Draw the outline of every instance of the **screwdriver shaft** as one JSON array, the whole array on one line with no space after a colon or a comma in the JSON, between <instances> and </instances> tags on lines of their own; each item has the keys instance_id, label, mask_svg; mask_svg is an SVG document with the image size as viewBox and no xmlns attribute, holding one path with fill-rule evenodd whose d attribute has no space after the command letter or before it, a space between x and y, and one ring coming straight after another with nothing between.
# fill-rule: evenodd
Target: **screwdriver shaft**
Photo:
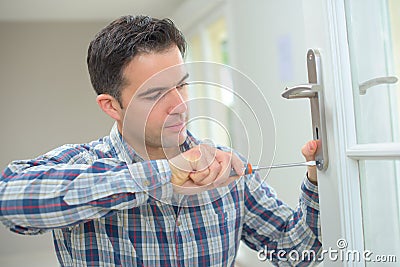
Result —
<instances>
[{"instance_id":1,"label":"screwdriver shaft","mask_svg":"<svg viewBox=\"0 0 400 267\"><path fill-rule=\"evenodd\" d=\"M316 161L309 161L305 162L291 163L272 165L268 166L263 166L253 165L249 163L243 167L245 167L245 175L248 174L252 174L256 171L267 169L282 168L290 167L303 166L314 166L316 165ZM231 176L235 176L237 175L234 169L232 169L230 175Z\"/></svg>"},{"instance_id":2,"label":"screwdriver shaft","mask_svg":"<svg viewBox=\"0 0 400 267\"><path fill-rule=\"evenodd\" d=\"M262 166L252 165L252 167L253 171L257 171L263 169L283 168L288 167L305 166L314 166L316 165L316 161L306 161L308 162L304 162L292 163L282 164L267 166Z\"/></svg>"}]
</instances>

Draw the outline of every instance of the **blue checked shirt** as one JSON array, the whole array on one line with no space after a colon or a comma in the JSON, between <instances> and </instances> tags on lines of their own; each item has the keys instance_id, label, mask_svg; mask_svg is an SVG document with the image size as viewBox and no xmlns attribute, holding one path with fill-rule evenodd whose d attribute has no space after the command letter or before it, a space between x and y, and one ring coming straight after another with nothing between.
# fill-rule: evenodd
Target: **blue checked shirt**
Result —
<instances>
[{"instance_id":1,"label":"blue checked shirt","mask_svg":"<svg viewBox=\"0 0 400 267\"><path fill-rule=\"evenodd\" d=\"M3 172L0 181L0 220L8 229L21 234L39 234L52 229L57 256L61 266L233 266L240 239L254 250L283 251L289 252L295 250L300 253L305 250L321 251L321 243L317 187L304 178L298 209L293 210L278 199L272 188L262 182L259 174L247 175L224 189L200 196L189 196L190 201L184 202L185 197L175 194L171 182L171 171L166 160L144 161L123 141L115 124L110 135L88 144L63 146L32 160L13 161ZM281 266L306 266L314 261L283 261L272 253L268 259ZM198 142L190 135L180 149L187 150Z\"/></svg>"}]
</instances>

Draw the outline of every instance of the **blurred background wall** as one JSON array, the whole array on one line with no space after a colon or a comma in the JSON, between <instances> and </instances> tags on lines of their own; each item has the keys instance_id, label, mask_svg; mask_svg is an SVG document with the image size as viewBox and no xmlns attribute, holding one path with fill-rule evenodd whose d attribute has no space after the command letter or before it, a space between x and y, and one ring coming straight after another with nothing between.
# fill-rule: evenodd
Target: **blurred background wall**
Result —
<instances>
[{"instance_id":1,"label":"blurred background wall","mask_svg":"<svg viewBox=\"0 0 400 267\"><path fill-rule=\"evenodd\" d=\"M88 43L97 30L103 26L105 22L0 22L0 40L0 88L2 97L0 99L1 144L0 165L3 170L10 160L32 158L44 153L64 143L83 143L105 135L109 132L112 121L100 111L95 101L95 94L90 85L85 64L85 55ZM12 233L2 226L0 232L0 266L56 266L56 261L50 233L42 236L27 237Z\"/></svg>"},{"instance_id":2,"label":"blurred background wall","mask_svg":"<svg viewBox=\"0 0 400 267\"><path fill-rule=\"evenodd\" d=\"M113 19L126 14L146 14L158 17L171 17L188 38L191 58L215 61L228 64L245 74L258 86L269 102L275 121L275 154L274 163L294 162L303 160L300 151L303 144L311 138L311 128L308 102L304 100L285 100L280 95L284 87L307 82L305 59L303 16L301 1L282 0L212 1L178 0L156 1L121 1L57 1L0 0L0 123L1 127L0 150L0 168L4 169L10 161L17 159L32 158L64 143L84 143L108 134L113 122L98 107L95 101L95 93L91 87L86 68L86 53L88 44L95 34ZM57 266L51 234L30 237L17 235L0 226L0 266ZM273 169L266 178L283 200L293 207L297 205L300 185L305 173L305 168ZM237 259L237 266L269 266L257 260L257 254L242 246ZM222 43L216 43L203 37L206 30L217 27ZM245 88L235 88L238 94L244 94L251 98L253 93ZM249 140L257 140L257 130L249 127ZM222 46L229 59L214 54ZM222 18L224 27L215 26Z\"/></svg>"}]
</instances>

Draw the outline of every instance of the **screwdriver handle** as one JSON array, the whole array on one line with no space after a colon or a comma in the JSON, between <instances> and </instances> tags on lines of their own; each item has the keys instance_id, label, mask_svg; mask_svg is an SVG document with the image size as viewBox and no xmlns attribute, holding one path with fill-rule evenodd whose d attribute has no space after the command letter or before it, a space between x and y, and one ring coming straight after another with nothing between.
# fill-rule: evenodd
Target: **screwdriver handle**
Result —
<instances>
[{"instance_id":1,"label":"screwdriver handle","mask_svg":"<svg viewBox=\"0 0 400 267\"><path fill-rule=\"evenodd\" d=\"M249 163L245 164L247 165L244 165L245 169L244 171L244 175L251 174L253 174L255 170L253 170L253 166ZM233 168L230 173L230 176L237 176L237 174Z\"/></svg>"}]
</instances>

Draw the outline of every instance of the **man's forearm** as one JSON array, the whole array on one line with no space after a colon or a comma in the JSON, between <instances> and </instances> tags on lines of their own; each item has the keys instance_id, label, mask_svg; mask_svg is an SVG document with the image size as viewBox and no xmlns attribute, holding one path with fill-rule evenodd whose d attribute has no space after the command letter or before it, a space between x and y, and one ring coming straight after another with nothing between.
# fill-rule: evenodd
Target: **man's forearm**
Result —
<instances>
[{"instance_id":1,"label":"man's forearm","mask_svg":"<svg viewBox=\"0 0 400 267\"><path fill-rule=\"evenodd\" d=\"M112 210L125 209L141 205L147 201L150 194L166 198L172 196L172 188L169 183L170 175L163 163L148 164L144 163L137 163L129 166L114 159L104 159L96 161L92 165L80 164L56 164L44 159L39 160L13 162L2 174L0 181L0 218L7 227L14 225L23 228L48 229L69 226L80 222L105 216ZM136 168L139 176L133 178L131 173Z\"/></svg>"}]
</instances>

